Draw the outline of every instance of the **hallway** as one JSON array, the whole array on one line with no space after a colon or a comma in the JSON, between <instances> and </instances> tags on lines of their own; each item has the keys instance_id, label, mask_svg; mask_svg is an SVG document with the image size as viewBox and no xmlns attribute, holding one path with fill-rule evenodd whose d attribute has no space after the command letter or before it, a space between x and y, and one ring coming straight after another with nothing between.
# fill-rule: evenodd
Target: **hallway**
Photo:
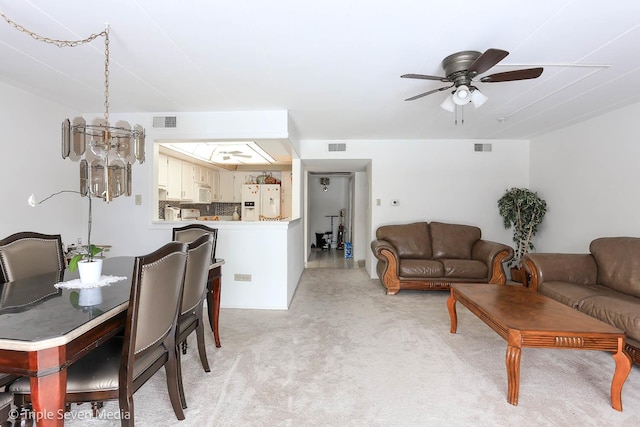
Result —
<instances>
[{"instance_id":1,"label":"hallway","mask_svg":"<svg viewBox=\"0 0 640 427\"><path fill-rule=\"evenodd\" d=\"M355 269L359 268L358 264L354 258L344 259L344 250L338 250L334 249L328 250L324 250L317 248L311 248L310 256L305 268L323 268L346 269Z\"/></svg>"}]
</instances>

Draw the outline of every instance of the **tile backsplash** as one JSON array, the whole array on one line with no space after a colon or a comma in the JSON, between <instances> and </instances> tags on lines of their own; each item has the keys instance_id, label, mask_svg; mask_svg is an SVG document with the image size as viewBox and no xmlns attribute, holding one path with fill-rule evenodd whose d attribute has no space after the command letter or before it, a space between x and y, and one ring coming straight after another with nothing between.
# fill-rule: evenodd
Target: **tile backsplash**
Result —
<instances>
[{"instance_id":1,"label":"tile backsplash","mask_svg":"<svg viewBox=\"0 0 640 427\"><path fill-rule=\"evenodd\" d=\"M232 216L237 205L239 211L240 211L241 203L211 203L207 204L189 203L183 203L172 201L160 201L158 208L158 216L159 220L164 220L164 208L168 206L172 206L180 208L199 209L201 216Z\"/></svg>"}]
</instances>

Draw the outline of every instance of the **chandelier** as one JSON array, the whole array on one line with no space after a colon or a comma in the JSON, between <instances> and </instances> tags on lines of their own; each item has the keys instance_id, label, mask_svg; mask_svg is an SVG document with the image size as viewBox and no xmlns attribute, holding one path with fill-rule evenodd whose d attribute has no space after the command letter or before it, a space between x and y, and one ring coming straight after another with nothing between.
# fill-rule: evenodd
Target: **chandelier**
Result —
<instances>
[{"instance_id":1,"label":"chandelier","mask_svg":"<svg viewBox=\"0 0 640 427\"><path fill-rule=\"evenodd\" d=\"M86 39L73 41L52 39L37 35L12 21L0 12L5 21L18 30L28 34L34 39L61 47L73 47L90 42L99 37L104 37L105 49L104 75L105 79L104 117L96 118L89 125L82 116L72 120L66 119L62 122L62 158L80 162L80 193L84 196L99 197L108 202L121 195L130 196L132 176L131 165L137 161L142 164L145 159L145 132L142 126L137 124L132 128L127 121L118 121L112 126L109 121L109 27L97 34L93 34Z\"/></svg>"}]
</instances>

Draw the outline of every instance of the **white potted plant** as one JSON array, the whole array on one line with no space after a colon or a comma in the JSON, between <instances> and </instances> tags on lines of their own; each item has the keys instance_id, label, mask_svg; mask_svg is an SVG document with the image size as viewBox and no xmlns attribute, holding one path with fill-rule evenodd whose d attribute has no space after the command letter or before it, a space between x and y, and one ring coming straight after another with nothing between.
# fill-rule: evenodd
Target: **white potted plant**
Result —
<instances>
[{"instance_id":1,"label":"white potted plant","mask_svg":"<svg viewBox=\"0 0 640 427\"><path fill-rule=\"evenodd\" d=\"M532 239L536 234L539 226L542 222L547 210L546 202L535 193L525 188L513 188L507 190L504 194L498 201L499 212L503 220L505 229L513 228L513 241L516 243L514 256L508 265L511 266L511 279L526 284L526 276L522 268L522 259L529 251L534 249L534 245Z\"/></svg>"}]
</instances>

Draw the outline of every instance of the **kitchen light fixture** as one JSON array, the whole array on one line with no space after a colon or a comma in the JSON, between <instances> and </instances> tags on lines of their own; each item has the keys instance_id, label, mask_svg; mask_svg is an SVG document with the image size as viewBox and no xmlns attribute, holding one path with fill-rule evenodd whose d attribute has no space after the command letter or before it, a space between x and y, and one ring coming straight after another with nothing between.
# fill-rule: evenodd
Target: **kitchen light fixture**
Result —
<instances>
[{"instance_id":1,"label":"kitchen light fixture","mask_svg":"<svg viewBox=\"0 0 640 427\"><path fill-rule=\"evenodd\" d=\"M0 12L5 21L16 29L29 35L34 39L61 47L74 47L91 42L102 35L105 40L105 59L104 66L105 86L104 117L95 119L88 125L83 117L77 117L72 120L66 119L62 122L62 157L80 162L80 192L85 195L100 197L107 202L121 195L131 196L131 164L136 162L143 163L145 158L145 132L141 125L136 125L132 128L127 121L117 121L113 127L109 121L109 27L99 33L82 40L60 40L47 38L34 33L17 24Z\"/></svg>"},{"instance_id":2,"label":"kitchen light fixture","mask_svg":"<svg viewBox=\"0 0 640 427\"><path fill-rule=\"evenodd\" d=\"M323 185L323 191L326 192L328 191L328 186L330 183L330 179L327 177L321 177L320 180L320 184Z\"/></svg>"}]
</instances>

